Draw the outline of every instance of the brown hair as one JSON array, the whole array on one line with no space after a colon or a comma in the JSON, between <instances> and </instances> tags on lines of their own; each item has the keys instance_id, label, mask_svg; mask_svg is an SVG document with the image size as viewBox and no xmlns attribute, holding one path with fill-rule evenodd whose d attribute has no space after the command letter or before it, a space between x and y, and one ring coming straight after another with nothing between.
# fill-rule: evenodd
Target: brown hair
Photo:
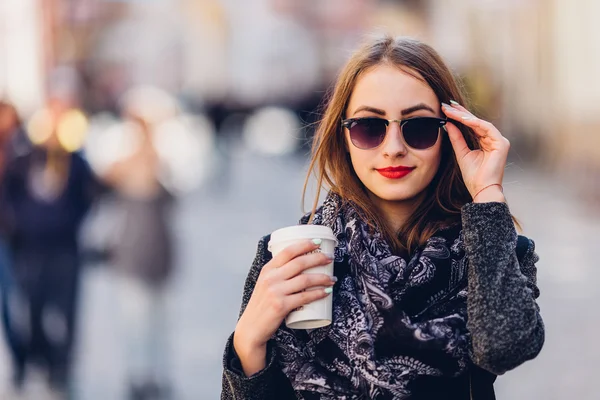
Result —
<instances>
[{"instance_id":1,"label":"brown hair","mask_svg":"<svg viewBox=\"0 0 600 400\"><path fill-rule=\"evenodd\" d=\"M310 174L315 173L317 180L317 192L312 210L311 220L316 210L321 189L325 185L345 201L353 203L366 222L373 228L381 231L395 252L406 251L411 252L418 246L423 244L439 229L460 221L461 207L472 200L464 182L447 135L442 135L442 152L440 166L433 180L426 190L424 198L399 232L393 232L387 225L369 197L366 189L353 169L346 148L346 139L341 124L352 92L359 77L373 67L383 64L389 64L426 82L433 90L440 102L448 103L453 100L465 105L466 99L453 75L435 50L421 42L410 38L385 36L372 39L360 48L350 59L340 73L332 92L326 97L324 114L316 130L312 148L312 157L304 187L302 200L304 204ZM462 133L471 150L480 147L473 131L460 123L455 123Z\"/></svg>"}]
</instances>

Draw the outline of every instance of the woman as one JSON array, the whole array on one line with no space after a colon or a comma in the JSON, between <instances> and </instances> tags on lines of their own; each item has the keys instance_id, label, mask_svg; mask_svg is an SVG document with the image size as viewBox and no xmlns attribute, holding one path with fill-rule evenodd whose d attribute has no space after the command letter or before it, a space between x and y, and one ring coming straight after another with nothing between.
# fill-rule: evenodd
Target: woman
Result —
<instances>
[{"instance_id":1,"label":"woman","mask_svg":"<svg viewBox=\"0 0 600 400\"><path fill-rule=\"evenodd\" d=\"M317 169L318 184L328 184L330 192L322 206L303 218L301 222L331 226L339 241L334 256L334 277L321 275L297 276L302 270L330 262L325 254L309 254L319 246L318 241L296 244L272 259L266 249L269 237L262 238L245 286L240 317L225 349L222 399L494 399L494 378L536 356L544 343L544 327L538 309L534 243L517 233L501 187L510 144L493 125L474 116L462 105L465 101L454 78L437 53L427 45L411 39L386 37L371 41L354 54L341 73L316 134L310 171ZM333 324L314 330L290 330L281 322L293 308L332 294L333 298ZM315 286L330 286L324 290L302 291Z\"/></svg>"},{"instance_id":2,"label":"woman","mask_svg":"<svg viewBox=\"0 0 600 400\"><path fill-rule=\"evenodd\" d=\"M17 352L18 340L15 336L15 332L12 326L8 306L9 293L13 293L16 289L14 279L9 248L9 241L14 228L11 219L10 213L5 200L4 185L0 183L0 289L2 308L1 312L2 316L2 324L4 328L4 336L9 349L11 353ZM4 182L4 173L6 167L17 154L17 141L22 134L22 125L16 108L10 103L0 100L0 182Z\"/></svg>"},{"instance_id":3,"label":"woman","mask_svg":"<svg viewBox=\"0 0 600 400\"><path fill-rule=\"evenodd\" d=\"M48 382L57 396L67 397L72 375L72 350L76 337L76 318L81 265L82 264L78 234L86 214L98 191L97 181L85 159L78 153L66 149L61 141L59 131L72 111L66 102L52 98L41 114L45 116L39 123L39 128L48 133L46 138L33 146L28 152L15 157L7 164L3 177L3 210L9 222L9 248L11 255L11 273L14 283L4 297L3 319L9 342L13 365L13 383L15 391L20 391L26 380L26 366L31 363L41 363L48 372Z\"/></svg>"},{"instance_id":4,"label":"woman","mask_svg":"<svg viewBox=\"0 0 600 400\"><path fill-rule=\"evenodd\" d=\"M168 381L167 352L167 289L173 266L172 238L168 222L173 198L158 180L161 164L152 137L152 125L144 115L126 107L124 111L126 116L125 133L137 137L137 145L128 156L112 164L102 175L104 182L112 188L116 195L116 206L122 216L120 227L111 250L112 260L118 273L117 282L121 316L124 324L128 387L128 400L166 399L171 389Z\"/></svg>"}]
</instances>

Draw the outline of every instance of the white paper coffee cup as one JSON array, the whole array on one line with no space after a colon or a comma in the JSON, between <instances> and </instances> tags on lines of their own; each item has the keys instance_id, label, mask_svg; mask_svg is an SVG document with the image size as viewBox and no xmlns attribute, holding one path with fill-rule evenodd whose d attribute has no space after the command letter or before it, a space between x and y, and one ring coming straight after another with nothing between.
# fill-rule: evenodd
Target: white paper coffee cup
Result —
<instances>
[{"instance_id":1,"label":"white paper coffee cup","mask_svg":"<svg viewBox=\"0 0 600 400\"><path fill-rule=\"evenodd\" d=\"M322 239L321 247L314 252L321 252L329 254L333 254L337 244L337 240L331 229L327 226L315 225L297 225L276 230L272 233L268 246L269 251L275 256L282 250L295 242L307 240L318 239ZM286 326L292 329L313 329L329 325L332 321L332 296L328 296L305 305L291 312L286 318ZM303 273L320 273L332 276L334 261L324 266L319 266L305 270ZM323 290L327 287L318 287L313 290Z\"/></svg>"}]
</instances>

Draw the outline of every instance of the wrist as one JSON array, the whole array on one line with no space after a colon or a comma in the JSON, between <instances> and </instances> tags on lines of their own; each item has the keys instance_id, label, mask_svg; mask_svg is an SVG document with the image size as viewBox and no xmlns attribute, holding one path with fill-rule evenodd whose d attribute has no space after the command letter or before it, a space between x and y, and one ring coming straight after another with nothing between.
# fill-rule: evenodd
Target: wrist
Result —
<instances>
[{"instance_id":1,"label":"wrist","mask_svg":"<svg viewBox=\"0 0 600 400\"><path fill-rule=\"evenodd\" d=\"M243 330L238 331L237 328L233 336L233 346L236 353L242 366L242 368L246 376L249 377L255 374L265 368L266 364L267 343L263 343L255 340L250 337L245 335Z\"/></svg>"},{"instance_id":2,"label":"wrist","mask_svg":"<svg viewBox=\"0 0 600 400\"><path fill-rule=\"evenodd\" d=\"M254 348L261 348L266 347L268 339L264 340L256 336L257 330L253 327L251 323L247 324L245 320L244 315L239 319L234 331L234 346L237 352L239 346L241 351L245 350L249 351Z\"/></svg>"},{"instance_id":3,"label":"wrist","mask_svg":"<svg viewBox=\"0 0 600 400\"><path fill-rule=\"evenodd\" d=\"M473 198L473 203L501 202L506 202L506 200L500 185L494 185L485 188L479 191Z\"/></svg>"}]
</instances>

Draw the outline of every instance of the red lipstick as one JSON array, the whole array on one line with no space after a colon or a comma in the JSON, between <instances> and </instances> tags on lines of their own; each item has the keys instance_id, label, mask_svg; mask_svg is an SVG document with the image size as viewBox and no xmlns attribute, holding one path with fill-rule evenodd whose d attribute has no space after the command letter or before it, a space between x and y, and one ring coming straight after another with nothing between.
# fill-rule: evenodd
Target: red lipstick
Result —
<instances>
[{"instance_id":1,"label":"red lipstick","mask_svg":"<svg viewBox=\"0 0 600 400\"><path fill-rule=\"evenodd\" d=\"M396 166L398 167L389 167L380 169L376 169L381 175L389 179L398 179L402 178L407 175L415 169L415 167Z\"/></svg>"}]
</instances>

